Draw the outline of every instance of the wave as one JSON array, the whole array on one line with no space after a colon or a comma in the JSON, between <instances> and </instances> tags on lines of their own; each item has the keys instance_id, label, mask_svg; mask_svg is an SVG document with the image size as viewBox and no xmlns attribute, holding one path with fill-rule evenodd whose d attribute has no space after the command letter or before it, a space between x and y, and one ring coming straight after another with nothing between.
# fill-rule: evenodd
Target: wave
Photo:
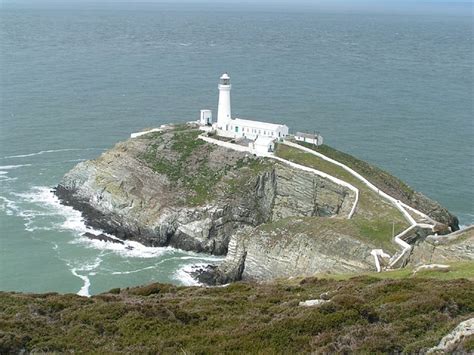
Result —
<instances>
[{"instance_id":1,"label":"wave","mask_svg":"<svg viewBox=\"0 0 474 355\"><path fill-rule=\"evenodd\" d=\"M105 233L101 230L95 229L86 225L85 221L80 212L71 207L61 204L56 195L52 192L50 188L42 186L36 186L26 193L12 193L16 196L26 202L36 205L36 209L18 209L14 210L18 216L25 219L25 229L31 232L38 230L60 230L74 233L76 237L68 243L73 244L82 244L88 247L99 250L112 251L123 257L132 258L155 258L164 254L176 251L176 249L169 247L148 247L138 242L126 240L121 240L112 235ZM85 233L100 234L104 234L114 239L120 240L123 244L90 239L82 235ZM48 226L41 225L41 218L56 216L63 220L59 222L51 221Z\"/></svg>"},{"instance_id":2,"label":"wave","mask_svg":"<svg viewBox=\"0 0 474 355\"><path fill-rule=\"evenodd\" d=\"M192 276L191 273L197 269L207 266L207 264L205 263L197 263L199 264L186 265L184 266L179 269L174 273L173 278L185 286L202 286L203 284L201 283Z\"/></svg>"},{"instance_id":3,"label":"wave","mask_svg":"<svg viewBox=\"0 0 474 355\"><path fill-rule=\"evenodd\" d=\"M91 281L87 275L79 274L79 272L83 271L88 272L88 275L91 276L95 275L96 273L90 271L97 269L100 265L102 263L102 259L99 257L97 257L94 263L88 264L78 267L72 267L68 262L68 266L71 267L70 272L75 276L84 281L83 285L77 293L77 295L81 296L90 297L90 291Z\"/></svg>"},{"instance_id":4,"label":"wave","mask_svg":"<svg viewBox=\"0 0 474 355\"><path fill-rule=\"evenodd\" d=\"M0 166L0 170L5 170L18 169L16 168L31 166L31 164L20 164L18 165L10 165ZM7 172L2 172L5 173Z\"/></svg>"},{"instance_id":5,"label":"wave","mask_svg":"<svg viewBox=\"0 0 474 355\"><path fill-rule=\"evenodd\" d=\"M6 176L5 172L0 171L0 181L3 182L14 181L18 179L17 177L12 177Z\"/></svg>"},{"instance_id":6,"label":"wave","mask_svg":"<svg viewBox=\"0 0 474 355\"><path fill-rule=\"evenodd\" d=\"M124 244L106 241L94 240L88 238L81 235L81 237L70 242L72 244L81 244L94 249L106 251L111 251L125 258L139 258L143 259L160 257L166 254L175 252L176 249L169 247L148 247L138 242L127 240L122 240L115 238L121 241ZM102 233L110 237L114 237L114 236L96 230L94 234Z\"/></svg>"},{"instance_id":7,"label":"wave","mask_svg":"<svg viewBox=\"0 0 474 355\"><path fill-rule=\"evenodd\" d=\"M134 270L126 271L115 271L110 274L114 275L126 275L136 273L147 270L153 269L157 266L156 265L152 265L147 267Z\"/></svg>"},{"instance_id":8,"label":"wave","mask_svg":"<svg viewBox=\"0 0 474 355\"><path fill-rule=\"evenodd\" d=\"M71 269L71 273L75 276L83 280L84 282L84 284L81 288L77 293L77 295L81 296L90 297L89 289L91 284L90 280L87 276L81 275L77 273L76 269L72 268L74 269Z\"/></svg>"},{"instance_id":9,"label":"wave","mask_svg":"<svg viewBox=\"0 0 474 355\"><path fill-rule=\"evenodd\" d=\"M69 223L75 227L80 226L83 232L94 232L96 231L85 226L80 212L75 210L71 207L62 205L57 197L50 188L42 186L34 186L29 192L23 193L12 193L12 195L17 196L21 202L30 204L29 206L18 210L17 216L25 219L25 229L31 232L38 230L69 229L74 229L68 227ZM64 222L54 222L54 219L49 218L54 216L63 218ZM43 218L48 216L48 222L46 226L41 224Z\"/></svg>"},{"instance_id":10,"label":"wave","mask_svg":"<svg viewBox=\"0 0 474 355\"><path fill-rule=\"evenodd\" d=\"M196 255L194 256L185 256L179 257L179 259L184 260L190 260L192 259L196 260L209 261L216 262L221 261L225 259L225 257L213 256L204 256Z\"/></svg>"},{"instance_id":11,"label":"wave","mask_svg":"<svg viewBox=\"0 0 474 355\"><path fill-rule=\"evenodd\" d=\"M156 259L153 264L142 268L120 271L113 268L108 271L111 275L132 274L155 269L174 258L181 264L186 264L175 272L172 277L184 285L200 285L190 274L195 268L220 261L222 257L186 253L186 255L172 247L148 247L136 241L122 240L120 244L108 241L92 240L82 235L87 232L97 235L104 232L87 226L80 212L69 206L62 205L57 197L49 187L43 186L35 186L23 193L9 193L16 198L8 198L0 195L0 210L6 210L8 214L13 214L24 219L25 229L33 233L37 230L51 230L69 232L73 237L64 239L64 243L75 244L83 248L89 248L101 251L96 262L89 264L84 264L84 259L79 260L75 257L60 257L61 249L57 242L51 241L52 248L65 263L72 274L82 280L83 284L77 294L84 296L89 296L92 282L90 277L96 274L102 261L102 257L111 253L116 254L123 258L124 262L133 265L133 259ZM114 236L106 234L110 237L119 240Z\"/></svg>"},{"instance_id":12,"label":"wave","mask_svg":"<svg viewBox=\"0 0 474 355\"><path fill-rule=\"evenodd\" d=\"M175 256L162 259L153 265L138 269L134 270L122 271L115 271L110 274L115 275L124 275L136 273L143 271L157 268L160 265L167 262L175 260L194 260L214 262L214 263L222 261L226 257L222 257L210 256L208 257L196 255L197 256ZM198 264L186 265L182 267L185 268L190 268L197 265L209 265L206 263L200 263ZM181 275L182 277L185 275Z\"/></svg>"},{"instance_id":13,"label":"wave","mask_svg":"<svg viewBox=\"0 0 474 355\"><path fill-rule=\"evenodd\" d=\"M7 215L12 215L16 214L19 210L19 208L16 203L16 202L7 198L3 196L0 196L0 211L2 211Z\"/></svg>"},{"instance_id":14,"label":"wave","mask_svg":"<svg viewBox=\"0 0 474 355\"><path fill-rule=\"evenodd\" d=\"M103 148L66 148L62 149L48 150L44 150L37 152L33 153L16 155L6 156L1 159L21 158L34 156L52 153L62 152L71 151L75 151L96 150L103 150Z\"/></svg>"}]
</instances>

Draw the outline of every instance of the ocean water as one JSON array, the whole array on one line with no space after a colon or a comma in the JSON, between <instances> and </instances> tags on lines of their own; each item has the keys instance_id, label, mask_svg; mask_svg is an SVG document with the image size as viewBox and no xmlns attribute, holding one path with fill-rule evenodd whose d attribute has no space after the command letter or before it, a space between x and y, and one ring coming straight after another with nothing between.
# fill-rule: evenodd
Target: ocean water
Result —
<instances>
[{"instance_id":1,"label":"ocean water","mask_svg":"<svg viewBox=\"0 0 474 355\"><path fill-rule=\"evenodd\" d=\"M188 11L163 5L109 6L95 8L77 5L56 8L5 5L0 8L1 47L0 78L1 101L0 124L0 290L38 292L51 291L93 294L110 289L158 281L189 285L193 282L185 272L193 264L219 260L211 256L185 252L170 248L148 248L132 242L133 251L114 244L88 241L80 235L86 230L79 213L58 203L51 191L65 173L80 161L96 157L132 132L170 122L182 122L197 119L200 108L217 109L217 82L221 72L228 71L233 80L232 103L234 116L287 123L291 130L320 131L328 144L373 163L401 178L414 188L440 202L458 216L463 225L474 223L473 148L473 66L472 17L461 15L408 15L357 13L326 13L318 11L253 11L244 7L225 11L219 8L195 6Z\"/></svg>"}]
</instances>

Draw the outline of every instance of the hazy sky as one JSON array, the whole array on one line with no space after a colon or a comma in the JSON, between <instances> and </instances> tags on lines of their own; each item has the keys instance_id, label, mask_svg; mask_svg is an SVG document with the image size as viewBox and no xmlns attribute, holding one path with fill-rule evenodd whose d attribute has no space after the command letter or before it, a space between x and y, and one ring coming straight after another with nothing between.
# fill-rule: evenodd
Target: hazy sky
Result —
<instances>
[{"instance_id":1,"label":"hazy sky","mask_svg":"<svg viewBox=\"0 0 474 355\"><path fill-rule=\"evenodd\" d=\"M390 12L443 13L449 14L453 13L473 16L473 0L365 0L0 0L0 4L27 4L38 6L42 4L47 4L59 6L64 6L70 4L95 4L109 6L114 6L117 4L129 4L152 3L159 4L166 3L181 7L187 4L211 4L221 7L240 7L240 5L262 9L272 9L285 8L289 9L310 8L317 10L354 12L361 11Z\"/></svg>"}]
</instances>

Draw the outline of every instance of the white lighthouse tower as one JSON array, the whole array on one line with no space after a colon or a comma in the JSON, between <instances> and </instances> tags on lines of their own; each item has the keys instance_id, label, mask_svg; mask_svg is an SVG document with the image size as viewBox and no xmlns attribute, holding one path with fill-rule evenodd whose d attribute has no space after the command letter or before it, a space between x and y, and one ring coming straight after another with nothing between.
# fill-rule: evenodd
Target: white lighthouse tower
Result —
<instances>
[{"instance_id":1,"label":"white lighthouse tower","mask_svg":"<svg viewBox=\"0 0 474 355\"><path fill-rule=\"evenodd\" d=\"M218 109L217 122L217 126L218 130L228 131L228 126L231 120L231 109L230 90L231 92L230 76L225 72L220 78L218 87L219 91Z\"/></svg>"}]
</instances>

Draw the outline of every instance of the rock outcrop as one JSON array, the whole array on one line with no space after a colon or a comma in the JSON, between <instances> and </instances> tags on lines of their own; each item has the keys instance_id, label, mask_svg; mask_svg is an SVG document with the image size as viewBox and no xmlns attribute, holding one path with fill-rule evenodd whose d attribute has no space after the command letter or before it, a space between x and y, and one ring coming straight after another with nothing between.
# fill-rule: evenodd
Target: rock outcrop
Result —
<instances>
[{"instance_id":1,"label":"rock outcrop","mask_svg":"<svg viewBox=\"0 0 474 355\"><path fill-rule=\"evenodd\" d=\"M120 143L97 159L80 163L66 174L55 192L62 202L81 211L88 224L123 239L132 239L150 246L167 246L224 256L227 252L230 237L237 231L284 217L297 216L347 216L354 200L353 192L330 181L307 173L296 172L290 167L264 159L209 144L197 139L198 130L186 126L159 133L154 133Z\"/></svg>"},{"instance_id":2,"label":"rock outcrop","mask_svg":"<svg viewBox=\"0 0 474 355\"><path fill-rule=\"evenodd\" d=\"M463 353L463 348L459 349L459 346L462 345L462 342L470 337L474 337L474 317L462 322L451 332L441 339L440 343L435 347L432 348L427 351L427 354L434 354L457 353L455 352Z\"/></svg>"},{"instance_id":3,"label":"rock outcrop","mask_svg":"<svg viewBox=\"0 0 474 355\"><path fill-rule=\"evenodd\" d=\"M356 197L353 191L332 181L267 158L262 158L207 143L197 137L202 132L191 125L171 126L160 132L154 132L120 143L94 160L81 162L65 175L55 191L62 202L81 211L87 224L122 239L132 239L149 246L172 246L180 249L228 256L219 267L210 266L195 273L201 281L211 284L220 284L242 279L263 280L279 277L309 275L319 272L352 272L373 269L372 249L380 247L377 243L381 229L386 227L386 221L372 224L373 214L359 214L364 218L348 224L347 219Z\"/></svg>"},{"instance_id":4,"label":"rock outcrop","mask_svg":"<svg viewBox=\"0 0 474 355\"><path fill-rule=\"evenodd\" d=\"M465 261L474 260L474 226L469 227L450 234L441 236L431 235L419 241L415 244L408 261L409 264L414 266L423 264L442 263L457 261Z\"/></svg>"}]
</instances>

